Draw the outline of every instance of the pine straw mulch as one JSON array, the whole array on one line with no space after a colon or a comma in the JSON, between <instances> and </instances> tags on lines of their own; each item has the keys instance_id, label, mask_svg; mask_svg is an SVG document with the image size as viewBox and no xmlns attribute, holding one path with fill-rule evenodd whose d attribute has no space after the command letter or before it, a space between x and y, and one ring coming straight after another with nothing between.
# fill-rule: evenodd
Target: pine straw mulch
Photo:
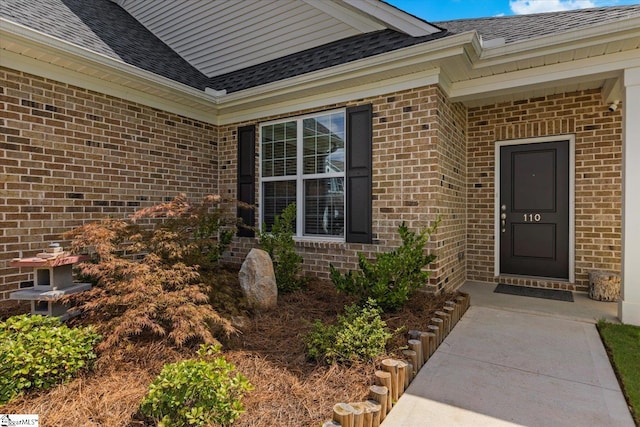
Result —
<instances>
[{"instance_id":1,"label":"pine straw mulch","mask_svg":"<svg viewBox=\"0 0 640 427\"><path fill-rule=\"evenodd\" d=\"M353 299L337 293L331 283L315 280L309 283L307 290L279 297L277 309L252 314L246 318L241 334L224 341L224 355L248 378L255 388L242 400L246 411L233 425L237 427L280 426L317 426L330 418L334 403L360 401L365 399L381 358L375 363L352 366L327 365L306 360L303 336L309 331L314 320L333 321L344 305L352 303ZM32 393L0 408L1 413L38 413L41 427L66 426L143 426L149 423L137 413L137 408L149 385L165 364L193 356L194 349L178 351L160 343L138 343L127 349L100 355L94 370L68 383L44 392ZM413 329L424 329L433 312L441 308L448 295L435 296L418 292L402 311L384 316L391 331L401 329L388 344L389 355L399 354L406 343L406 331Z\"/></svg>"}]
</instances>

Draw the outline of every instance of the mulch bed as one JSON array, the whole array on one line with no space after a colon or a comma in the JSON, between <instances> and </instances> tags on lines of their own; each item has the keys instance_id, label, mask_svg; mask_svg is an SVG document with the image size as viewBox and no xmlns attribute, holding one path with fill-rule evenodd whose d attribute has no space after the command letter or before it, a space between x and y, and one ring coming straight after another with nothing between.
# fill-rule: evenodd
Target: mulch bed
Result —
<instances>
[{"instance_id":1,"label":"mulch bed","mask_svg":"<svg viewBox=\"0 0 640 427\"><path fill-rule=\"evenodd\" d=\"M378 364L374 363L352 366L328 365L307 360L302 338L311 328L314 320L333 321L344 305L354 302L353 298L337 293L330 282L312 280L306 290L279 297L277 309L241 316L246 313L241 302L231 307L238 294L237 289L227 290L226 310L229 315L233 314L238 324L243 323L241 333L223 341L225 357L235 365L256 388L242 400L246 411L233 425L238 427L259 426L317 426L331 418L334 403L358 401L366 398ZM147 423L137 415L137 407L152 380L161 371L163 364L194 356L194 349L175 350L161 343L148 342L131 345L127 348L100 355L94 371L48 391L30 394L0 408L1 413L39 413L41 427L56 426L141 426ZM435 296L418 292L402 311L384 316L391 331L399 329L387 347L390 355L399 355L406 344L406 331L424 327L433 312L439 310L448 295ZM228 271L222 283L233 287L233 272Z\"/></svg>"}]
</instances>

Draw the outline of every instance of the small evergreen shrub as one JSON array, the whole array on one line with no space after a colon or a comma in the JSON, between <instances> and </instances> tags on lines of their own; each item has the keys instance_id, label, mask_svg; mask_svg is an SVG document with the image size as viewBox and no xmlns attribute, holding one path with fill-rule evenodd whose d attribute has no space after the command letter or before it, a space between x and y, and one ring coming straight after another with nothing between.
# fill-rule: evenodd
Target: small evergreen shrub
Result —
<instances>
[{"instance_id":1,"label":"small evergreen shrub","mask_svg":"<svg viewBox=\"0 0 640 427\"><path fill-rule=\"evenodd\" d=\"M234 373L236 367L221 356L213 357L221 351L219 346L202 345L198 353L200 358L165 365L162 371L149 387L149 389L140 406L141 413L156 420L161 427L203 426L212 424L226 426L232 424L243 411L241 400L245 393L253 388L246 378L240 373Z\"/></svg>"},{"instance_id":2,"label":"small evergreen shrub","mask_svg":"<svg viewBox=\"0 0 640 427\"><path fill-rule=\"evenodd\" d=\"M402 243L397 249L386 253L376 254L376 262L372 263L362 254L358 254L360 271L350 271L343 275L334 266L330 264L330 278L338 290L353 295L359 295L362 303L371 297L383 311L395 311L401 308L410 297L413 292L426 284L430 273L424 270L437 257L432 254L425 254L424 248L439 223L439 219L432 227L427 228L419 233L412 231L403 223L399 226L399 233Z\"/></svg>"},{"instance_id":3,"label":"small evergreen shrub","mask_svg":"<svg viewBox=\"0 0 640 427\"><path fill-rule=\"evenodd\" d=\"M381 311L373 300L369 300L363 307L356 305L346 306L344 315L339 315L336 325L326 325L318 320L314 323L312 331L306 336L305 340L309 357L316 360L324 360L328 363L341 363L348 364L358 362L367 362L384 353L386 343L393 335L388 331L386 323L380 318Z\"/></svg>"},{"instance_id":4,"label":"small evergreen shrub","mask_svg":"<svg viewBox=\"0 0 640 427\"><path fill-rule=\"evenodd\" d=\"M294 239L293 238L294 232L293 228L295 223L296 215L296 206L294 202L285 208L280 215L276 215L272 229L266 232L267 226L263 225L262 229L259 233L259 246L269 254L273 262L277 287L280 292L287 293L302 289L305 285L305 281L301 274L303 258L296 252Z\"/></svg>"},{"instance_id":5,"label":"small evergreen shrub","mask_svg":"<svg viewBox=\"0 0 640 427\"><path fill-rule=\"evenodd\" d=\"M80 370L89 368L96 357L94 347L101 338L95 333L92 327L70 328L63 324L58 318L35 315L20 315L11 317L0 324L0 404L3 404L26 391L34 389L46 389L70 379Z\"/></svg>"}]
</instances>

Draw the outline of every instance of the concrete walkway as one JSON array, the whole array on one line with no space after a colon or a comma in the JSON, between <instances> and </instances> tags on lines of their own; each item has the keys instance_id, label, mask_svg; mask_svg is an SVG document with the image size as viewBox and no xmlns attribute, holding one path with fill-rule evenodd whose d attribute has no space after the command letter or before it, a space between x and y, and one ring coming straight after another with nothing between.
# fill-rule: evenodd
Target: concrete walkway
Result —
<instances>
[{"instance_id":1,"label":"concrete walkway","mask_svg":"<svg viewBox=\"0 0 640 427\"><path fill-rule=\"evenodd\" d=\"M481 284L465 284L464 290L470 292L472 305L463 318L428 361L382 424L382 427L453 426L635 426L594 324L595 320L606 316L585 311L576 303L541 300L534 298L493 294L500 297L498 304L490 295L495 285ZM487 297L493 307L483 306L481 292L487 292ZM599 303L598 310L608 311L607 303ZM549 307L561 308L555 313Z\"/></svg>"}]
</instances>

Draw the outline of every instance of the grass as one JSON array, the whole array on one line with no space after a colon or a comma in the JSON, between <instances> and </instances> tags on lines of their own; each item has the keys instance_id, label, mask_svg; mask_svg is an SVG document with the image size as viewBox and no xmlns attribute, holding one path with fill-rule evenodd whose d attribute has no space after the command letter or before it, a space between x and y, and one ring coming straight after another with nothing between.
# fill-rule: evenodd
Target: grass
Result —
<instances>
[{"instance_id":1,"label":"grass","mask_svg":"<svg viewBox=\"0 0 640 427\"><path fill-rule=\"evenodd\" d=\"M631 325L623 325L608 323L600 320L598 327L601 336L620 382L635 421L636 425L640 425L640 368L640 327Z\"/></svg>"}]
</instances>

